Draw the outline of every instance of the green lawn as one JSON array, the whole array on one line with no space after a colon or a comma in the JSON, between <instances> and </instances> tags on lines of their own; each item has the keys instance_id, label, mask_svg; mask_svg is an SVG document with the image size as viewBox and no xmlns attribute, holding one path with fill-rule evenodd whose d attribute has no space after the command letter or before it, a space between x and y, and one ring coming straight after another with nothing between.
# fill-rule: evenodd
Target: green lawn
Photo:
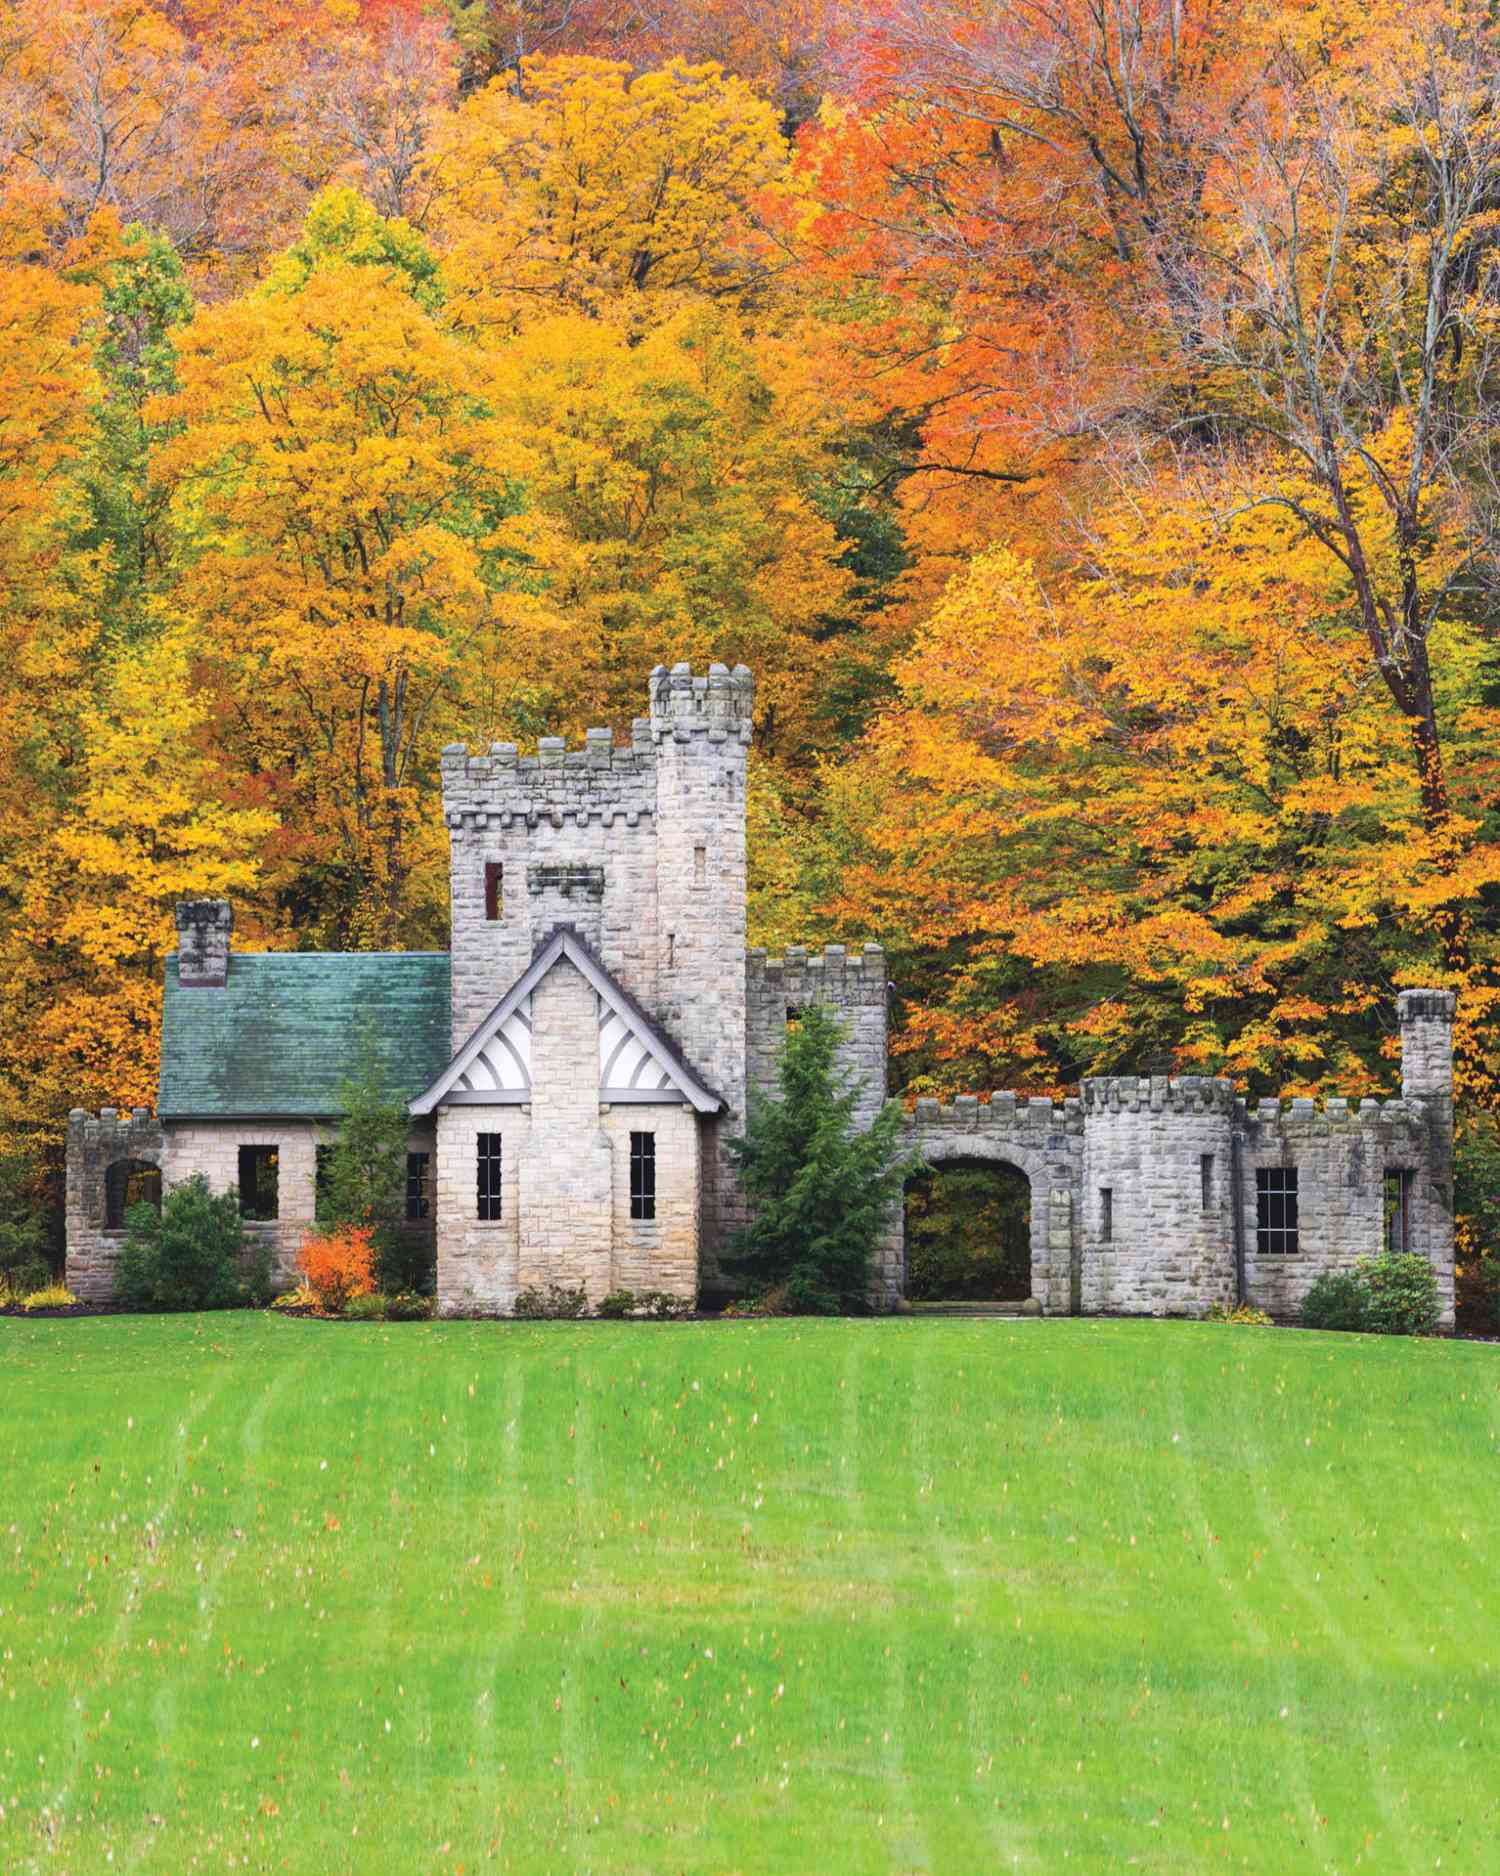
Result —
<instances>
[{"instance_id":1,"label":"green lawn","mask_svg":"<svg viewBox=\"0 0 1500 1876\"><path fill-rule=\"evenodd\" d=\"M243 1315L0 1324L0 1871L354 1871L719 1872L1266 1871L1492 1871L1500 1867L1500 1445L1500 1349L1178 1324L990 1321L687 1325L332 1325Z\"/></svg>"}]
</instances>

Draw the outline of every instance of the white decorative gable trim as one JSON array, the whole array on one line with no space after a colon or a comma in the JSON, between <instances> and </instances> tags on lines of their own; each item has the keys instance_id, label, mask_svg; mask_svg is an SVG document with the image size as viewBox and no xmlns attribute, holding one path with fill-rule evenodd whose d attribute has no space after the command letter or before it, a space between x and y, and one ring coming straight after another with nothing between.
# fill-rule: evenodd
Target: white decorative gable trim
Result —
<instances>
[{"instance_id":1,"label":"white decorative gable trim","mask_svg":"<svg viewBox=\"0 0 1500 1876\"><path fill-rule=\"evenodd\" d=\"M408 1105L411 1115L425 1115L444 1105L496 1105L529 1103L531 1096L531 999L535 987L560 958L566 957L592 986L598 998L600 1102L686 1102L705 1115L720 1112L724 1104L570 927L562 926L539 947L526 971L480 1024L434 1083Z\"/></svg>"}]
</instances>

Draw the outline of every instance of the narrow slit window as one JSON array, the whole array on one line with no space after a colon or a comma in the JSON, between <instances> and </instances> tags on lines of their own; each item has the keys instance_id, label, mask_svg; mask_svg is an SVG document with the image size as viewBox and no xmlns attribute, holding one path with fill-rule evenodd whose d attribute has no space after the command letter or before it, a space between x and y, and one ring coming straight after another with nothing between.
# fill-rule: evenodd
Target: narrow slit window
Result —
<instances>
[{"instance_id":1,"label":"narrow slit window","mask_svg":"<svg viewBox=\"0 0 1500 1876\"><path fill-rule=\"evenodd\" d=\"M1413 1173L1408 1169L1389 1169L1384 1176L1385 1247L1392 1252L1404 1253L1412 1250L1411 1204L1413 1185Z\"/></svg>"},{"instance_id":2,"label":"narrow slit window","mask_svg":"<svg viewBox=\"0 0 1500 1876\"><path fill-rule=\"evenodd\" d=\"M694 846L694 881L695 887L702 887L706 885L707 872L706 863L706 846Z\"/></svg>"},{"instance_id":3,"label":"narrow slit window","mask_svg":"<svg viewBox=\"0 0 1500 1876\"><path fill-rule=\"evenodd\" d=\"M1211 1212L1214 1207L1214 1154L1202 1154L1200 1158L1201 1208L1204 1213Z\"/></svg>"},{"instance_id":4,"label":"narrow slit window","mask_svg":"<svg viewBox=\"0 0 1500 1876\"><path fill-rule=\"evenodd\" d=\"M498 862L486 862L484 872L485 916L488 922L499 922L503 916L503 865Z\"/></svg>"},{"instance_id":5,"label":"narrow slit window","mask_svg":"<svg viewBox=\"0 0 1500 1876\"><path fill-rule=\"evenodd\" d=\"M409 1152L407 1156L406 1189L406 1217L408 1221L417 1222L427 1219L430 1214L430 1155L426 1152Z\"/></svg>"},{"instance_id":6,"label":"narrow slit window","mask_svg":"<svg viewBox=\"0 0 1500 1876\"><path fill-rule=\"evenodd\" d=\"M1100 1207L1100 1241L1106 1243L1113 1242L1113 1188L1103 1187L1099 1191Z\"/></svg>"},{"instance_id":7,"label":"narrow slit window","mask_svg":"<svg viewBox=\"0 0 1500 1876\"><path fill-rule=\"evenodd\" d=\"M630 1158L630 1187L631 1219L636 1220L654 1220L656 1216L656 1145L654 1132L632 1131Z\"/></svg>"},{"instance_id":8,"label":"narrow slit window","mask_svg":"<svg viewBox=\"0 0 1500 1876\"><path fill-rule=\"evenodd\" d=\"M803 1018L803 1012L800 1006L789 1005L786 1010L786 1030L789 1034L798 1030L801 1026Z\"/></svg>"},{"instance_id":9,"label":"narrow slit window","mask_svg":"<svg viewBox=\"0 0 1500 1876\"><path fill-rule=\"evenodd\" d=\"M275 1145L240 1145L238 1152L238 1185L240 1214L245 1220L267 1222L276 1220L279 1212L279 1150Z\"/></svg>"},{"instance_id":10,"label":"narrow slit window","mask_svg":"<svg viewBox=\"0 0 1500 1876\"><path fill-rule=\"evenodd\" d=\"M498 1221L502 1215L502 1136L497 1133L480 1133L477 1137L477 1217L483 1221Z\"/></svg>"},{"instance_id":11,"label":"narrow slit window","mask_svg":"<svg viewBox=\"0 0 1500 1876\"><path fill-rule=\"evenodd\" d=\"M330 1182L333 1156L335 1149L332 1144L320 1144L315 1147L315 1192L314 1197L315 1215L322 1218L330 1195Z\"/></svg>"},{"instance_id":12,"label":"narrow slit window","mask_svg":"<svg viewBox=\"0 0 1500 1876\"><path fill-rule=\"evenodd\" d=\"M1297 1255L1299 1248L1299 1200L1297 1167L1274 1166L1256 1169L1257 1254L1270 1256Z\"/></svg>"}]
</instances>

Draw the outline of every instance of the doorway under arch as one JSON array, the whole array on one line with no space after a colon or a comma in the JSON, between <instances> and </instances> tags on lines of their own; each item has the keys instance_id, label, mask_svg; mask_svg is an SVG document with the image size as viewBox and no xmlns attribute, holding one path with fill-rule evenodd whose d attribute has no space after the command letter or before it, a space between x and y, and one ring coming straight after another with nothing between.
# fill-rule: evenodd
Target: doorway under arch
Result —
<instances>
[{"instance_id":1,"label":"doorway under arch","mask_svg":"<svg viewBox=\"0 0 1500 1876\"><path fill-rule=\"evenodd\" d=\"M137 1159L123 1159L110 1164L105 1173L105 1229L111 1231L125 1230L130 1207L140 1203L149 1203L159 1211L162 1203L162 1176L160 1167L153 1162Z\"/></svg>"},{"instance_id":2,"label":"doorway under arch","mask_svg":"<svg viewBox=\"0 0 1500 1876\"><path fill-rule=\"evenodd\" d=\"M911 1302L1024 1301L1032 1296L1032 1194L1029 1176L1016 1166L991 1158L945 1157L908 1180L905 1195L905 1295Z\"/></svg>"}]
</instances>

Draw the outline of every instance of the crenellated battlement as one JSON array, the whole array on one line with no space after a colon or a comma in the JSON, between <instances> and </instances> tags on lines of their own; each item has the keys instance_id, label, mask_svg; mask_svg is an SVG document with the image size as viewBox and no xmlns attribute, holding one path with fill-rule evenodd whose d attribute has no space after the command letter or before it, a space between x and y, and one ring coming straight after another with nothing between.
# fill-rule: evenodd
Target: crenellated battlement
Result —
<instances>
[{"instance_id":1,"label":"crenellated battlement","mask_svg":"<svg viewBox=\"0 0 1500 1876\"><path fill-rule=\"evenodd\" d=\"M886 956L882 946L870 942L852 951L842 944L830 944L818 949L790 945L780 956L770 956L764 948L752 948L746 952L747 990L750 996L784 997L789 1001L817 1001L821 996L837 1001L878 1000L883 1004L887 995Z\"/></svg>"},{"instance_id":2,"label":"crenellated battlement","mask_svg":"<svg viewBox=\"0 0 1500 1876\"><path fill-rule=\"evenodd\" d=\"M754 703L754 679L748 667L738 664L732 671L723 664L713 663L705 676L696 676L687 662L653 668L649 681L651 706L650 733L656 744L669 739L686 743L699 735L715 742L734 740L747 745L751 741Z\"/></svg>"},{"instance_id":3,"label":"crenellated battlement","mask_svg":"<svg viewBox=\"0 0 1500 1876\"><path fill-rule=\"evenodd\" d=\"M1081 1099L1072 1096L1059 1103L1048 1097L1024 1097L1010 1091L995 1091L986 1096L964 1095L945 1103L933 1096L918 1096L908 1115L909 1127L982 1132L1022 1132L1045 1136L1059 1129L1071 1134L1083 1133L1084 1109Z\"/></svg>"},{"instance_id":4,"label":"crenellated battlement","mask_svg":"<svg viewBox=\"0 0 1500 1876\"><path fill-rule=\"evenodd\" d=\"M1167 1077L1163 1075L1146 1077L1136 1076L1091 1077L1083 1080L1081 1092L1085 1113L1153 1111L1185 1114L1232 1113L1235 1099L1233 1085L1228 1079L1202 1076Z\"/></svg>"},{"instance_id":5,"label":"crenellated battlement","mask_svg":"<svg viewBox=\"0 0 1500 1876\"><path fill-rule=\"evenodd\" d=\"M1252 1103L1238 1098L1234 1110L1236 1122L1243 1127L1307 1136L1386 1127L1418 1127L1423 1123L1419 1104L1404 1098L1348 1098L1331 1096L1320 1102L1310 1097L1264 1098Z\"/></svg>"}]
</instances>

